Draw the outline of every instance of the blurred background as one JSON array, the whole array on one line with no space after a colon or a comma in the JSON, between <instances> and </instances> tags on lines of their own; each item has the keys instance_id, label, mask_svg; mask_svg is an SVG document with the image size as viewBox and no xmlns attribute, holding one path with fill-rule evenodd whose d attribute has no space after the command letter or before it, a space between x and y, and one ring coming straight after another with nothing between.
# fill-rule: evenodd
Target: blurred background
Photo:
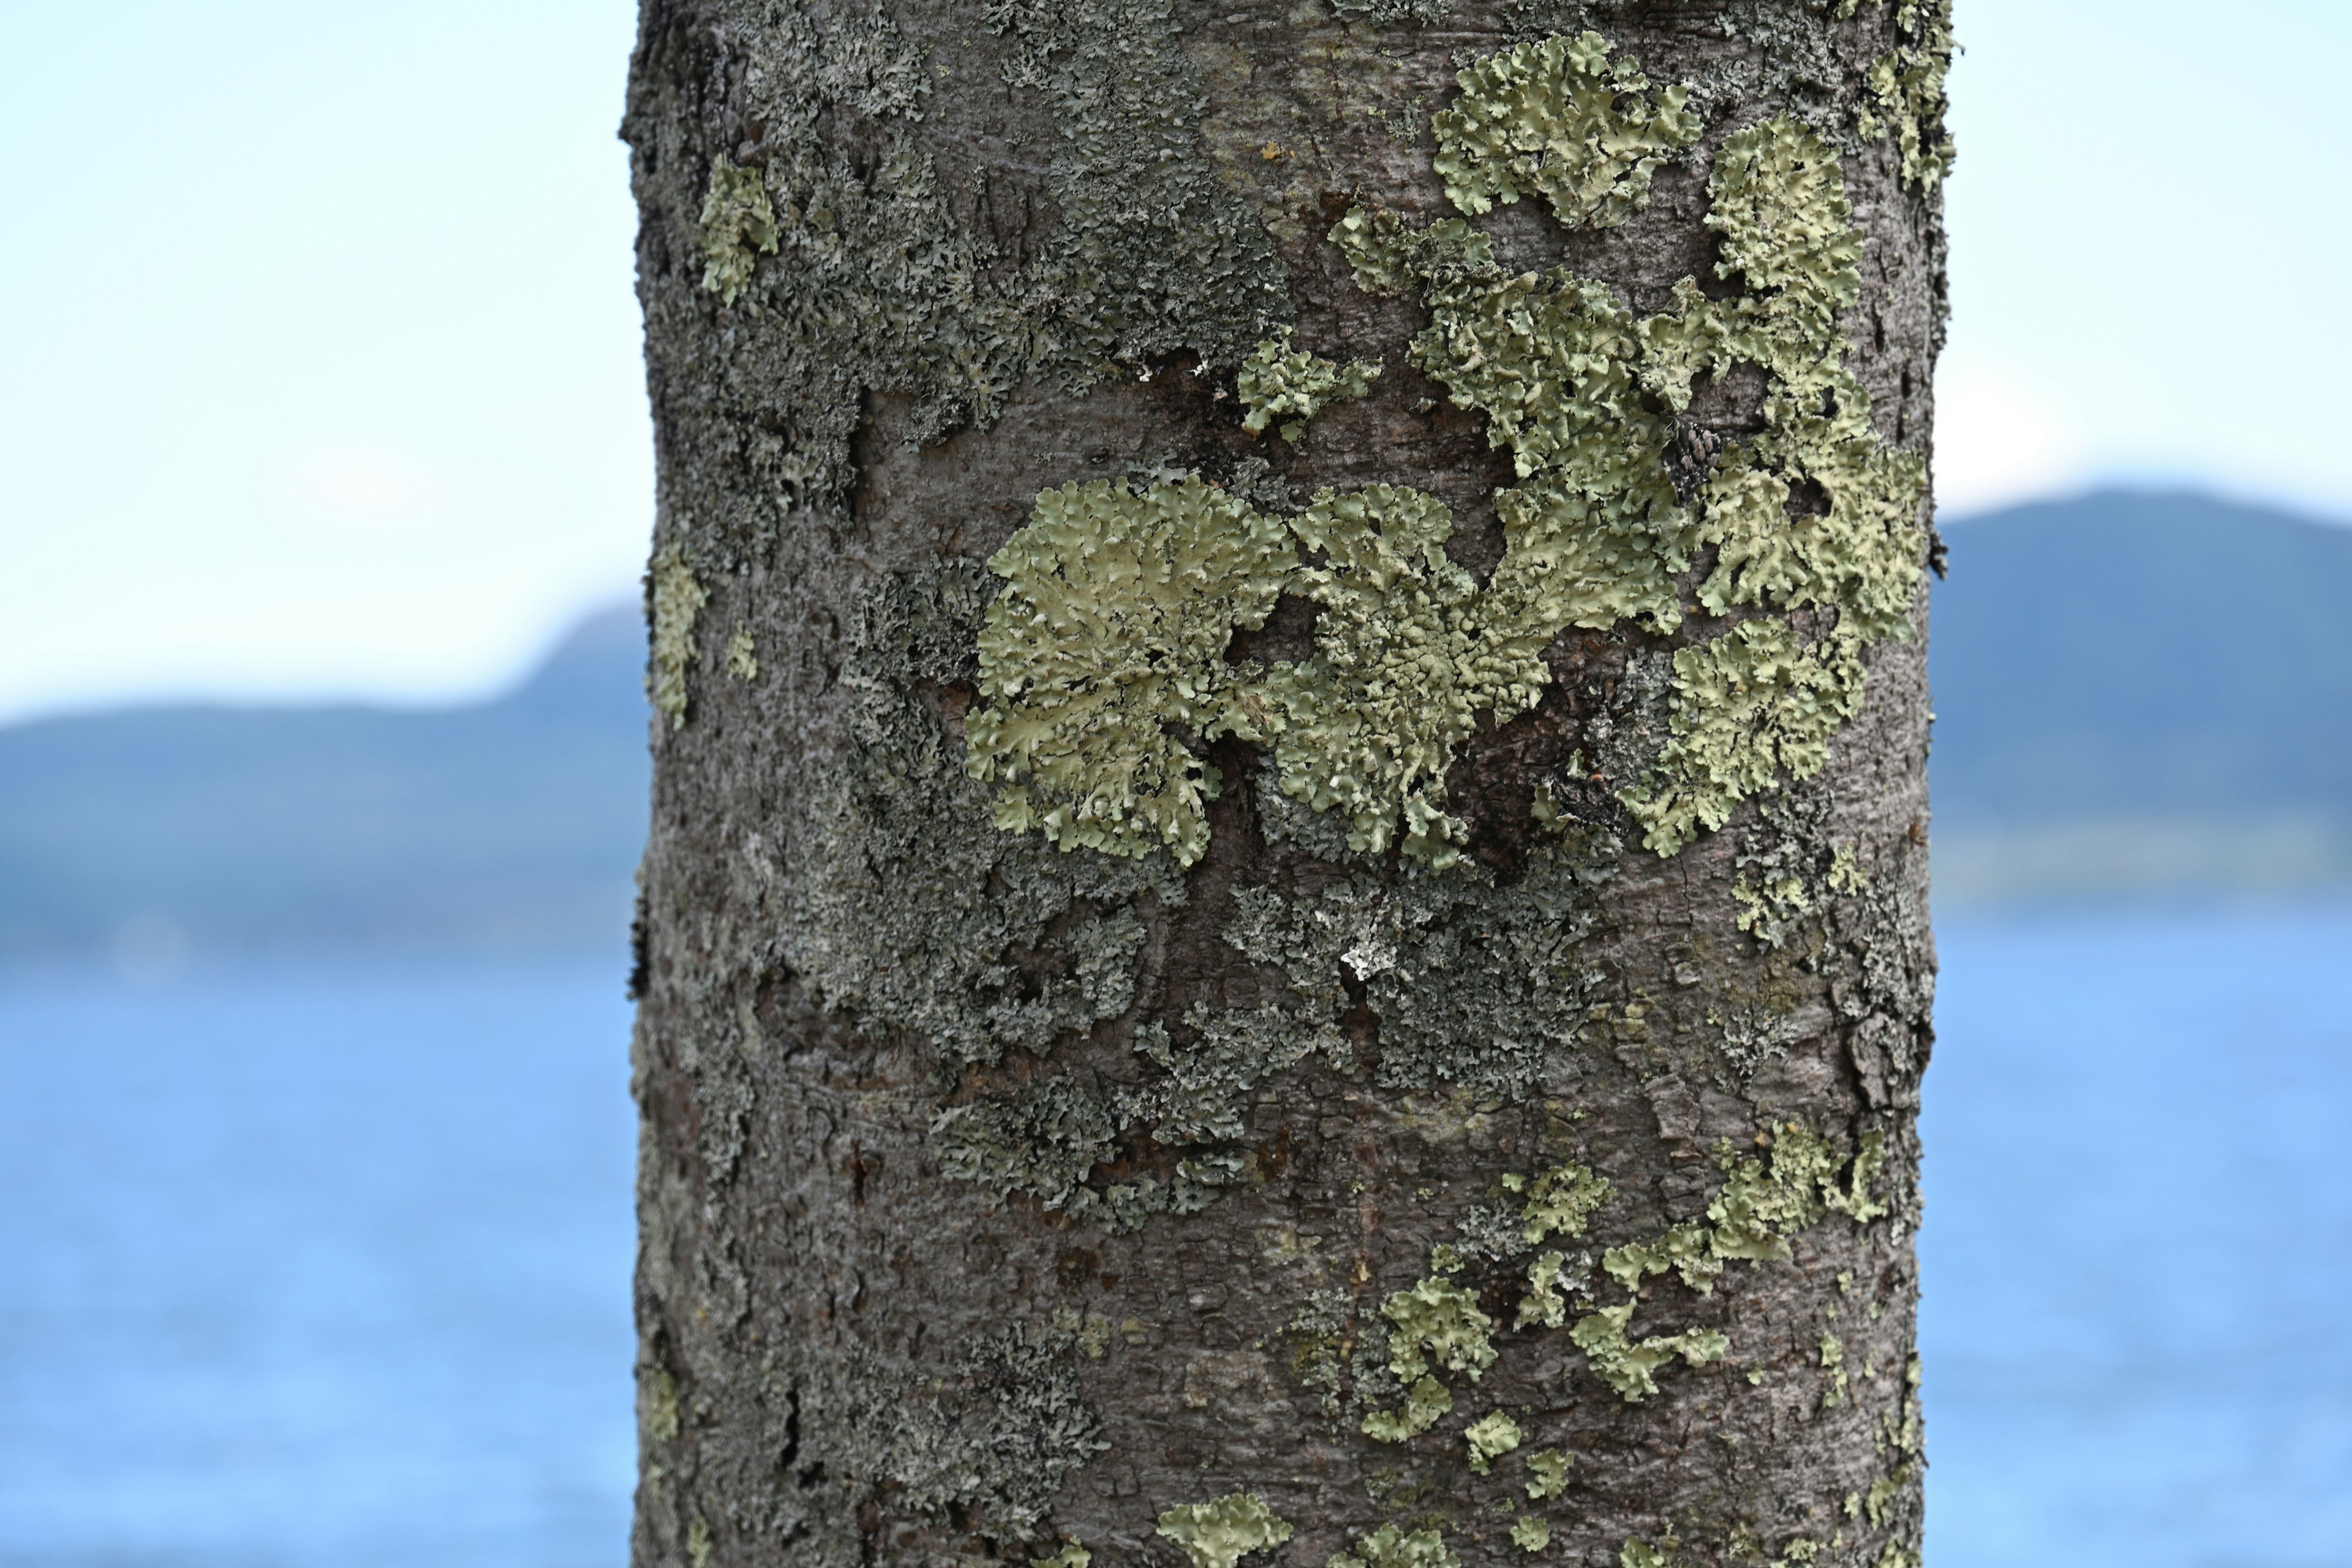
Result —
<instances>
[{"instance_id":1,"label":"blurred background","mask_svg":"<svg viewBox=\"0 0 2352 1568\"><path fill-rule=\"evenodd\" d=\"M0 253L12 323L0 378L0 1564L620 1564L633 1466L625 934L646 772L635 595L652 490L618 112L634 16L625 0L342 6L127 4L0 7L0 176L16 238ZM1950 347L1940 374L1937 474L1952 572L1933 600L1940 1041L1927 1087L1924 1337L1936 1564L2317 1565L2352 1563L2352 1188L2338 1150L2352 1115L2352 317L2334 297L2352 247L2338 105L2352 13L2314 1L1960 1Z\"/></svg>"}]
</instances>

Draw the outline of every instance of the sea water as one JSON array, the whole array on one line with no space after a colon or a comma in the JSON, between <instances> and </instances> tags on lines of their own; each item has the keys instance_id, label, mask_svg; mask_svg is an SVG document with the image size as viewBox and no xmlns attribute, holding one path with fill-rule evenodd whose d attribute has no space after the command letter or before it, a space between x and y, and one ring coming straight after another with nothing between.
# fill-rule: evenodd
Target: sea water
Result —
<instances>
[{"instance_id":1,"label":"sea water","mask_svg":"<svg viewBox=\"0 0 2352 1568\"><path fill-rule=\"evenodd\" d=\"M632 1465L627 1019L617 958L538 966L381 965L188 975L136 986L96 977L0 982L0 1564L620 1566ZM2352 912L1944 922L1938 1042L1927 1086L1923 1343L1930 1459L1928 1552L1937 1568L2316 1568L2352 1558Z\"/></svg>"}]
</instances>

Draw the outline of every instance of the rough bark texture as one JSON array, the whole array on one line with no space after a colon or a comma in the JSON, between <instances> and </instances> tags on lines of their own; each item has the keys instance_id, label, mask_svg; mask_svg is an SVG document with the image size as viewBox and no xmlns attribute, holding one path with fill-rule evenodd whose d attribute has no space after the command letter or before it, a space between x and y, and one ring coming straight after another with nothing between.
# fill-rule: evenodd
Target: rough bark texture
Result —
<instances>
[{"instance_id":1,"label":"rough bark texture","mask_svg":"<svg viewBox=\"0 0 2352 1568\"><path fill-rule=\"evenodd\" d=\"M639 933L641 1563L1181 1563L1918 1562L1921 1467L1914 1349L1916 1104L1935 967L1926 922L1925 454L1942 315L1940 8L1915 3L1087 0L646 0L629 106L661 500L651 575L656 779ZM1056 564L1080 547L1161 564L1223 550L1160 619L1087 601L1055 620ZM1126 729L1071 721L1091 659L1125 668ZM1076 772L1054 786L988 740L1039 725ZM1129 766L1146 780L1128 816L1052 815Z\"/></svg>"}]
</instances>

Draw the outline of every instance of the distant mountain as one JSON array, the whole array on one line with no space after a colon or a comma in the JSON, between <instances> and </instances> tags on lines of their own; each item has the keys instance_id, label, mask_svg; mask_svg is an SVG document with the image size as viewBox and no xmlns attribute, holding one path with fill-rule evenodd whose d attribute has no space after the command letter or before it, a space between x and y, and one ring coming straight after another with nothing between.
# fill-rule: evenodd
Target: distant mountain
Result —
<instances>
[{"instance_id":1,"label":"distant mountain","mask_svg":"<svg viewBox=\"0 0 2352 1568\"><path fill-rule=\"evenodd\" d=\"M626 938L635 865L646 827L648 772L642 624L634 606L605 611L579 625L526 685L502 700L452 710L397 711L358 706L262 709L176 706L48 719L0 730L0 962L116 952L132 965L293 950L520 949L619 944Z\"/></svg>"},{"instance_id":2,"label":"distant mountain","mask_svg":"<svg viewBox=\"0 0 2352 1568\"><path fill-rule=\"evenodd\" d=\"M136 966L191 956L307 950L518 950L619 943L625 933L648 783L642 626L633 605L602 613L579 626L526 685L501 700L458 710L161 708L45 720L0 730L0 963L112 952ZM2111 493L2007 510L1948 525L1950 572L1933 602L1935 868L1941 900L2352 887L2352 529L2188 496Z\"/></svg>"},{"instance_id":3,"label":"distant mountain","mask_svg":"<svg viewBox=\"0 0 2352 1568\"><path fill-rule=\"evenodd\" d=\"M1934 591L1929 661L1937 721L1931 770L1938 896L1974 899L2091 892L2275 890L2352 883L2352 529L2189 495L2113 492L2012 509L1947 525L1950 577Z\"/></svg>"}]
</instances>

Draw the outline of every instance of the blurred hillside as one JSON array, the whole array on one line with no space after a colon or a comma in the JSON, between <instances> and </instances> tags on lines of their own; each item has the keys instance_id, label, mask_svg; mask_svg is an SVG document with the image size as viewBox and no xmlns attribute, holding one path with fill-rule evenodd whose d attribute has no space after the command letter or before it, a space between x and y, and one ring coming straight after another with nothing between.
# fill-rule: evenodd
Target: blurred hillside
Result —
<instances>
[{"instance_id":1,"label":"blurred hillside","mask_svg":"<svg viewBox=\"0 0 2352 1568\"><path fill-rule=\"evenodd\" d=\"M617 944L625 931L647 780L640 622L633 605L583 622L522 688L494 703L435 712L175 707L52 719L0 730L0 961L110 954L136 969L214 954L330 950L517 950ZM2189 497L2109 493L1949 523L1950 574L1933 601L1935 855L1938 896L1945 900L2273 893L2352 885L2352 530Z\"/></svg>"},{"instance_id":2,"label":"blurred hillside","mask_svg":"<svg viewBox=\"0 0 2352 1568\"><path fill-rule=\"evenodd\" d=\"M1938 900L2281 893L2352 883L2352 529L2187 495L2107 494L2017 508L1946 525L1950 578L1937 587L1932 607L1934 865Z\"/></svg>"},{"instance_id":3,"label":"blurred hillside","mask_svg":"<svg viewBox=\"0 0 2352 1568\"><path fill-rule=\"evenodd\" d=\"M280 709L177 706L47 719L0 730L0 960L17 963L110 952L131 968L168 969L191 957L291 951L615 948L626 938L648 779L641 622L634 605L603 612L579 625L525 686L499 700L450 710L397 711L355 706Z\"/></svg>"}]
</instances>

